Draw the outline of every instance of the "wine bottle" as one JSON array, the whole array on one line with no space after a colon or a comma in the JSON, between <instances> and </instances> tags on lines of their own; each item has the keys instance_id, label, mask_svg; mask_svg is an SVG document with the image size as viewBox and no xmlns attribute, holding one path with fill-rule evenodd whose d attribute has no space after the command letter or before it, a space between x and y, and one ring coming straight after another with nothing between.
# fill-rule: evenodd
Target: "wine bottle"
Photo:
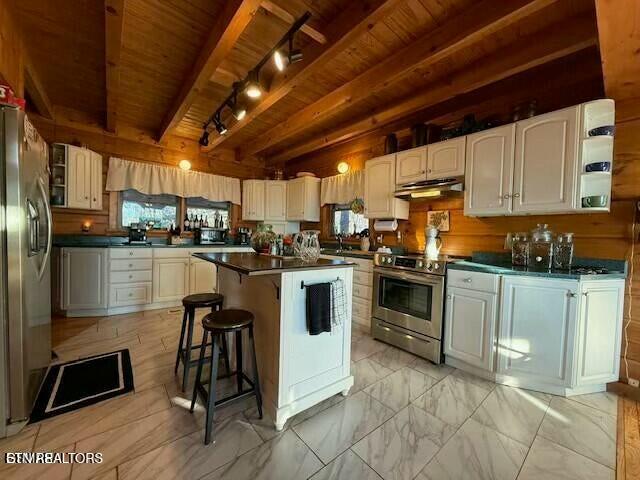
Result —
<instances>
[{"instance_id":1,"label":"wine bottle","mask_svg":"<svg viewBox=\"0 0 640 480\"><path fill-rule=\"evenodd\" d=\"M183 228L185 232L190 230L190 221L188 216L185 212L185 217L183 223Z\"/></svg>"}]
</instances>

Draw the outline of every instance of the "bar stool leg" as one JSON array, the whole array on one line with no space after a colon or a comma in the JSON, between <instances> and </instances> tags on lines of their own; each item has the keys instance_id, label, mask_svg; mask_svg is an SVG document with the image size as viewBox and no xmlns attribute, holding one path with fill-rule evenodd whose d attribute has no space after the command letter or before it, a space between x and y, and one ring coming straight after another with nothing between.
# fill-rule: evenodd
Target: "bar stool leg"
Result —
<instances>
[{"instance_id":1,"label":"bar stool leg","mask_svg":"<svg viewBox=\"0 0 640 480\"><path fill-rule=\"evenodd\" d=\"M182 391L185 392L187 385L189 372L191 361L191 352L194 326L195 322L195 308L190 308L188 312L188 326L186 346L185 355L185 359L183 367L183 374Z\"/></svg>"},{"instance_id":2,"label":"bar stool leg","mask_svg":"<svg viewBox=\"0 0 640 480\"><path fill-rule=\"evenodd\" d=\"M262 400L260 386L259 375L256 356L255 341L253 331L253 326L249 326L249 335L251 342L253 370L254 371L253 380L257 406L259 414L259 418L262 419L263 417L262 404Z\"/></svg>"},{"instance_id":3,"label":"bar stool leg","mask_svg":"<svg viewBox=\"0 0 640 480\"><path fill-rule=\"evenodd\" d=\"M182 323L180 339L179 344L174 371L174 376L177 372L181 356L183 352L183 345L187 320L187 312L186 307L184 310Z\"/></svg>"},{"instance_id":4,"label":"bar stool leg","mask_svg":"<svg viewBox=\"0 0 640 480\"><path fill-rule=\"evenodd\" d=\"M200 382L204 361L206 346L208 339L208 332L205 330L203 334L202 344L201 345L199 359L197 366L196 379L195 377L193 392L192 400L190 408L190 412L193 413L198 393L198 387L201 383Z\"/></svg>"},{"instance_id":5,"label":"bar stool leg","mask_svg":"<svg viewBox=\"0 0 640 480\"><path fill-rule=\"evenodd\" d=\"M224 356L223 359L225 364L226 374L228 376L232 375L231 374L229 356L229 352L227 338L225 333L221 333L223 334L220 334L222 347Z\"/></svg>"},{"instance_id":6,"label":"bar stool leg","mask_svg":"<svg viewBox=\"0 0 640 480\"><path fill-rule=\"evenodd\" d=\"M215 410L216 396L216 385L219 357L219 341L217 335L212 335L212 345L213 343L211 362L208 397L207 402L206 424L205 433L205 445L209 445L211 442L211 438L213 431L213 426Z\"/></svg>"},{"instance_id":7,"label":"bar stool leg","mask_svg":"<svg viewBox=\"0 0 640 480\"><path fill-rule=\"evenodd\" d=\"M238 393L242 392L243 382L243 367L242 336L242 331L238 330L236 333L236 369L237 385L237 389Z\"/></svg>"}]
</instances>

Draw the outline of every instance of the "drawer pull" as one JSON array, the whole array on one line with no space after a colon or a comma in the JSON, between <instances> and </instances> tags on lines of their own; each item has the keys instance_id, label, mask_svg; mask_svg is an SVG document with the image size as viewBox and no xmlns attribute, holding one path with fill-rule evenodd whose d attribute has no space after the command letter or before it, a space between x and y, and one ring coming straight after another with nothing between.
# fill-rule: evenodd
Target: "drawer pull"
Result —
<instances>
[{"instance_id":1,"label":"drawer pull","mask_svg":"<svg viewBox=\"0 0 640 480\"><path fill-rule=\"evenodd\" d=\"M129 275L129 279L132 279L133 277L133 275Z\"/></svg>"},{"instance_id":2,"label":"drawer pull","mask_svg":"<svg viewBox=\"0 0 640 480\"><path fill-rule=\"evenodd\" d=\"M472 278L468 277L466 278L464 278L463 281L465 283L470 283L472 282Z\"/></svg>"},{"instance_id":3,"label":"drawer pull","mask_svg":"<svg viewBox=\"0 0 640 480\"><path fill-rule=\"evenodd\" d=\"M129 253L130 256L133 256L133 253L135 252L131 251Z\"/></svg>"},{"instance_id":4,"label":"drawer pull","mask_svg":"<svg viewBox=\"0 0 640 480\"><path fill-rule=\"evenodd\" d=\"M131 264L130 262L129 267L132 268L133 266L132 262Z\"/></svg>"}]
</instances>

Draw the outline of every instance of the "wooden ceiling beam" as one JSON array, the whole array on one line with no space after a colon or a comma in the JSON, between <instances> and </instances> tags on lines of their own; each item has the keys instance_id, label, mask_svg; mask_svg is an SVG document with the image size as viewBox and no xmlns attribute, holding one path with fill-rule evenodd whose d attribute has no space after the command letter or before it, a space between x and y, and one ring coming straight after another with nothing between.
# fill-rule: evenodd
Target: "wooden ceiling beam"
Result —
<instances>
[{"instance_id":1,"label":"wooden ceiling beam","mask_svg":"<svg viewBox=\"0 0 640 480\"><path fill-rule=\"evenodd\" d=\"M105 122L106 130L112 132L117 132L117 111L120 81L120 59L122 47L122 37L124 18L124 6L125 0L105 0L105 48L106 98L106 117Z\"/></svg>"},{"instance_id":2,"label":"wooden ceiling beam","mask_svg":"<svg viewBox=\"0 0 640 480\"><path fill-rule=\"evenodd\" d=\"M596 6L599 40L606 94L617 101L633 98L640 98L640 3L636 0L596 0Z\"/></svg>"},{"instance_id":3,"label":"wooden ceiling beam","mask_svg":"<svg viewBox=\"0 0 640 480\"><path fill-rule=\"evenodd\" d=\"M260 7L284 21L285 23L292 24L295 22L295 17L289 12L272 1L266 0L262 0ZM321 44L328 43L325 35L311 25L305 24L299 29L304 33L315 41Z\"/></svg>"},{"instance_id":4,"label":"wooden ceiling beam","mask_svg":"<svg viewBox=\"0 0 640 480\"><path fill-rule=\"evenodd\" d=\"M226 0L215 24L203 48L186 78L178 95L165 115L157 137L162 140L167 133L178 125L220 64L231 50L255 14L260 5L260 0Z\"/></svg>"},{"instance_id":5,"label":"wooden ceiling beam","mask_svg":"<svg viewBox=\"0 0 640 480\"><path fill-rule=\"evenodd\" d=\"M416 111L465 93L469 92L535 67L572 54L597 44L597 34L592 16L582 16L565 20L561 26L555 25L528 36L489 56L481 59L446 78L424 88L420 94L412 95L405 100L391 107L372 114L306 142L289 148L268 158L268 165L278 164L302 155L355 137L407 116Z\"/></svg>"},{"instance_id":6,"label":"wooden ceiling beam","mask_svg":"<svg viewBox=\"0 0 640 480\"><path fill-rule=\"evenodd\" d=\"M253 155L274 146L311 127L317 122L341 112L397 82L412 72L424 69L466 48L493 33L517 22L556 2L558 0L515 0L507 2L495 2L495 0L484 0L433 31L427 33L402 49L358 76L303 109L271 129L250 145L243 155Z\"/></svg>"},{"instance_id":7,"label":"wooden ceiling beam","mask_svg":"<svg viewBox=\"0 0 640 480\"><path fill-rule=\"evenodd\" d=\"M25 51L24 54L24 74L25 90L38 113L42 116L48 119L54 119L54 108L36 71L31 59Z\"/></svg>"},{"instance_id":8,"label":"wooden ceiling beam","mask_svg":"<svg viewBox=\"0 0 640 480\"><path fill-rule=\"evenodd\" d=\"M344 50L369 29L372 24L389 15L392 10L403 0L364 0L349 2L348 6L340 13L336 19L326 26L325 35L327 39L327 44L314 44L305 49L303 61L291 65L280 75L275 78L269 92L264 93L257 104L248 112L243 120L228 127L227 133L211 140L208 147L203 147L204 152L212 150L242 130L296 88L305 80L323 68L327 61Z\"/></svg>"}]
</instances>

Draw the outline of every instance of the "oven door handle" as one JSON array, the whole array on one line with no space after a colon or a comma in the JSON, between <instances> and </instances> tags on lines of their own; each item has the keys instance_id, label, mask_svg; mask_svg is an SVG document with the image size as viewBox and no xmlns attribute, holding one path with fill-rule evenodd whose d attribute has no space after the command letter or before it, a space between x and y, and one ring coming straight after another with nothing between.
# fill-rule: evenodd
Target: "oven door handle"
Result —
<instances>
[{"instance_id":1,"label":"oven door handle","mask_svg":"<svg viewBox=\"0 0 640 480\"><path fill-rule=\"evenodd\" d=\"M420 284L427 285L434 285L438 286L444 283L444 276L434 276L427 274L428 275L413 274L405 272L391 271L374 269L374 273L378 278L382 276L403 280L410 281Z\"/></svg>"}]
</instances>

